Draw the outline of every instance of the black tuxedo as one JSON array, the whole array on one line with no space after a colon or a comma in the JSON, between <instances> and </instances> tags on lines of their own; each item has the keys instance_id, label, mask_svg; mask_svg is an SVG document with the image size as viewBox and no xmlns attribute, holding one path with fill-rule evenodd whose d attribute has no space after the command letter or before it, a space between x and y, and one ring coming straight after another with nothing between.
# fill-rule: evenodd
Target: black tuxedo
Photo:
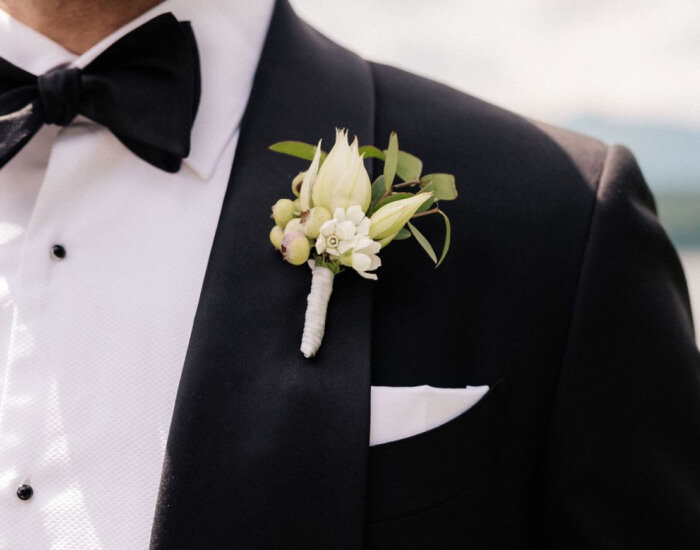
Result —
<instances>
[{"instance_id":1,"label":"black tuxedo","mask_svg":"<svg viewBox=\"0 0 700 550\"><path fill-rule=\"evenodd\" d=\"M176 404L153 532L153 548L319 549L408 548L700 548L700 356L695 345L685 281L676 254L657 221L652 198L631 155L626 150L533 122L435 83L361 59L335 45L298 20L284 0L277 4L249 103L195 321ZM426 171L454 172L461 196L446 206L454 227L452 250L437 271L413 242L396 242L383 251L378 283L349 273L337 278L324 342L318 357L307 362L298 350L311 272L284 264L268 242L270 205L289 193L290 181L305 163L267 151L269 144L286 138L331 144L335 127L346 127L364 143L385 144L391 130L397 130L402 148L424 159ZM492 389L475 407L436 430L393 443L368 448L370 384L400 386L428 384L443 387L489 384ZM420 224L431 238L439 239L439 219Z\"/></svg>"}]
</instances>

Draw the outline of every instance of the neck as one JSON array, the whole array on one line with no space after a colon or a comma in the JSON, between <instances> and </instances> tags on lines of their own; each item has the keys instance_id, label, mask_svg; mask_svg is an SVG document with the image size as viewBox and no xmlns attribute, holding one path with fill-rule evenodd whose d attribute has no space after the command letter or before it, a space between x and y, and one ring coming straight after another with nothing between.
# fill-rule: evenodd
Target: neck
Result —
<instances>
[{"instance_id":1,"label":"neck","mask_svg":"<svg viewBox=\"0 0 700 550\"><path fill-rule=\"evenodd\" d=\"M105 37L155 5L159 4L162 0L0 0L0 7L16 19L58 43L71 52L81 54Z\"/></svg>"}]
</instances>

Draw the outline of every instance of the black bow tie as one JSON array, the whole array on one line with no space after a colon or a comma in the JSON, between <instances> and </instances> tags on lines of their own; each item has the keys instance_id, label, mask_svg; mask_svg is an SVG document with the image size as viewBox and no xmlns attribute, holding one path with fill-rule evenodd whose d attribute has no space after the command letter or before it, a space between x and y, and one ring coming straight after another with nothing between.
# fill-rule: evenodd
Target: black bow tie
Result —
<instances>
[{"instance_id":1,"label":"black bow tie","mask_svg":"<svg viewBox=\"0 0 700 550\"><path fill-rule=\"evenodd\" d=\"M199 100L199 63L196 45L189 23L181 23L169 12L153 19L121 38L83 69L63 68L51 71L37 77L0 58L0 168L10 160L44 124L67 125L79 114L107 127L130 150L149 163L168 172L178 172L182 159L189 154L191 129Z\"/></svg>"}]
</instances>

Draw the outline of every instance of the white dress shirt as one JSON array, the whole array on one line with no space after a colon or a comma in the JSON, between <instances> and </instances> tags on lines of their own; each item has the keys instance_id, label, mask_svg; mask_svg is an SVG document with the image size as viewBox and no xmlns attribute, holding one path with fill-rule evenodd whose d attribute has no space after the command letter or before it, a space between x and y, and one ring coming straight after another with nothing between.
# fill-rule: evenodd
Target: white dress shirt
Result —
<instances>
[{"instance_id":1,"label":"white dress shirt","mask_svg":"<svg viewBox=\"0 0 700 550\"><path fill-rule=\"evenodd\" d=\"M202 96L192 134L191 153L177 175L159 171L127 150L108 130L80 116L67 127L45 126L0 173L0 549L140 549L148 547L165 447L177 389L205 271L235 151L240 121L249 95L273 6L273 0L167 0L80 56L76 56L0 11L0 56L23 69L37 75L66 63L82 68L119 37L158 14L170 11L181 21L191 21L199 49L202 75ZM34 497L24 501L15 496L18 485L31 484ZM51 254L57 244L66 251L63 260Z\"/></svg>"}]
</instances>

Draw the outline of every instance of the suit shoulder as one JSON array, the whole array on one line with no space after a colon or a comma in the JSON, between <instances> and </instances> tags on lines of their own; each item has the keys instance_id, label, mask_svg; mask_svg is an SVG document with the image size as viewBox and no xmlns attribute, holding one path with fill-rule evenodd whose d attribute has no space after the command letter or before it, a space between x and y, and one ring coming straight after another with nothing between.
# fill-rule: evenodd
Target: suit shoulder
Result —
<instances>
[{"instance_id":1,"label":"suit shoulder","mask_svg":"<svg viewBox=\"0 0 700 550\"><path fill-rule=\"evenodd\" d=\"M435 158L436 149L447 150L452 162L487 165L494 169L492 176L500 175L494 163L500 164L506 172L517 171L521 180L529 175L536 177L545 170L550 174L556 174L567 168L573 168L588 185L590 191L594 192L606 157L607 146L596 139L527 118L440 83L385 65L370 63L374 80L377 108L377 139L380 144L387 140L387 131L396 130L402 142L402 148L421 156L410 147L425 150L425 159ZM566 186L573 178L546 178L555 186Z\"/></svg>"}]
</instances>

